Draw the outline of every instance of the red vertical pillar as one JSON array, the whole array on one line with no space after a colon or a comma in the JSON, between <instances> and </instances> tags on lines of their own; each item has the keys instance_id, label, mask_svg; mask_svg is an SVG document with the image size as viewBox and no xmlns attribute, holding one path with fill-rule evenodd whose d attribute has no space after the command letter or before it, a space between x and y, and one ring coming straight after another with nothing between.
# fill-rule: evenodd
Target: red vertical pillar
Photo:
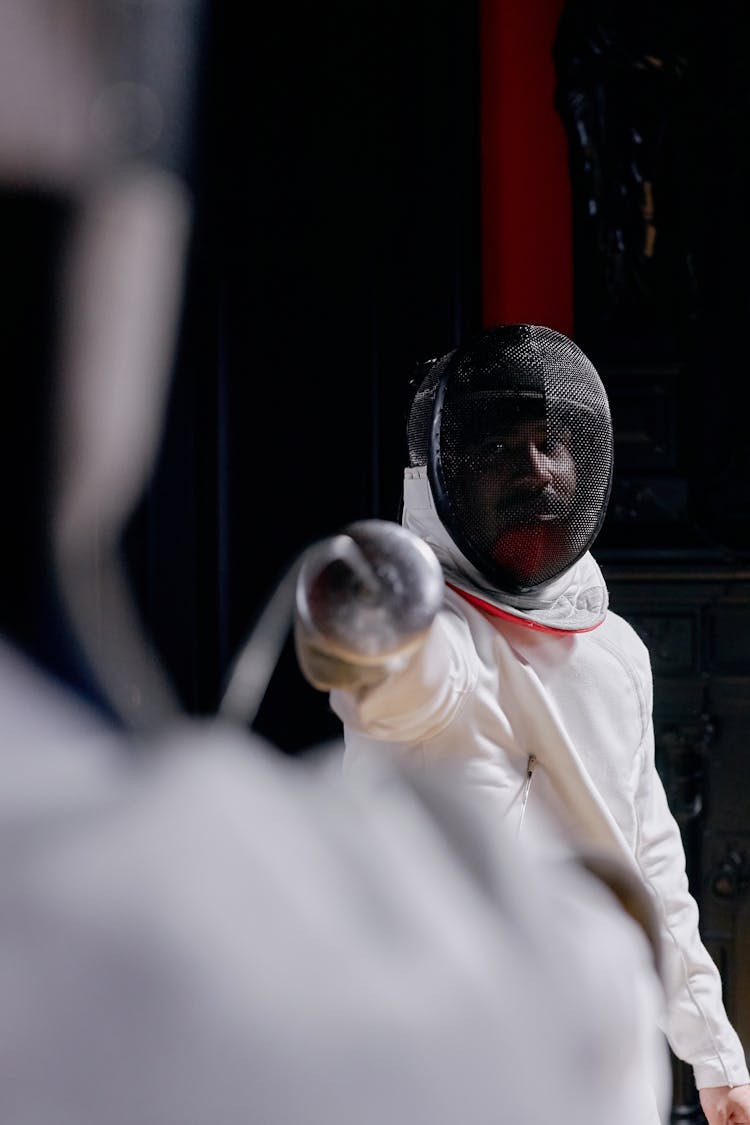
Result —
<instances>
[{"instance_id":1,"label":"red vertical pillar","mask_svg":"<svg viewBox=\"0 0 750 1125\"><path fill-rule=\"evenodd\" d=\"M572 230L566 134L554 105L555 73L551 51L564 0L480 0L481 227L482 313L484 327L504 321L545 324L569 335L573 334Z\"/></svg>"}]
</instances>

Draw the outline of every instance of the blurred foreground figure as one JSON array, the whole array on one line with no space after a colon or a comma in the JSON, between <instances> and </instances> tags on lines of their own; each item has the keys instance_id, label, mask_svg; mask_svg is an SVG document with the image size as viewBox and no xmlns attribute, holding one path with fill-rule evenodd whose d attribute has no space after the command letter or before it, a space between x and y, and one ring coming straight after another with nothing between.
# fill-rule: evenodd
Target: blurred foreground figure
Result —
<instances>
[{"instance_id":1,"label":"blurred foreground figure","mask_svg":"<svg viewBox=\"0 0 750 1125\"><path fill-rule=\"evenodd\" d=\"M625 920L608 889L572 865L554 872L536 869L436 783L433 788L385 770L377 802L349 790L336 770L299 768L264 743L220 724L184 724L144 744L145 755L133 764L126 748L37 676L16 654L3 650L0 755L3 783L0 799L0 970L2 974L0 1118L26 1125L246 1125L409 1122L544 1125L551 1111L560 1125L641 1125L650 1118L633 1081L654 1047L643 1036L640 1011L657 1009L659 994L642 984L653 970L651 945L635 921Z\"/></svg>"},{"instance_id":2,"label":"blurred foreground figure","mask_svg":"<svg viewBox=\"0 0 750 1125\"><path fill-rule=\"evenodd\" d=\"M649 1116L633 1074L651 1066L653 1047L641 1013L659 1010L658 948L647 906L621 907L637 888L573 861L537 867L461 796L448 765L445 778L382 763L377 801L351 788L325 753L311 766L290 761L232 717L248 712L268 670L268 621L265 614L240 656L220 718L195 722L180 713L167 677L141 631L118 559L120 533L149 474L161 426L190 220L190 199L181 173L191 94L180 86L193 71L198 8L171 0L148 4L21 1L4 4L0 88L6 112L0 134L1 208L40 192L69 217L64 236L37 259L39 287L59 284L60 331L47 359L54 414L35 416L34 451L46 452L22 548L27 573L23 604L36 608L36 627L13 609L13 589L4 588L0 673L0 1108L2 1125L369 1125L400 1121L412 1125L543 1125L643 1125ZM59 629L39 608L57 606L68 625L75 674L44 650L45 632ZM31 420L12 411L4 415L6 450ZM291 622L293 584L279 587L287 625ZM101 707L71 685L95 683ZM15 387L27 375L18 356L8 378ZM2 485L10 497L23 480L6 472Z\"/></svg>"},{"instance_id":3,"label":"blurred foreground figure","mask_svg":"<svg viewBox=\"0 0 750 1125\"><path fill-rule=\"evenodd\" d=\"M300 663L310 682L330 693L331 706L344 725L346 772L365 777L382 759L407 761L416 769L453 764L467 793L542 863L593 853L624 866L658 919L667 998L658 1022L676 1056L691 1064L709 1125L750 1121L750 1088L744 1052L724 1010L719 972L700 939L697 903L689 894L682 841L655 767L649 653L629 624L608 609L607 588L590 549L603 522L611 488L613 439L607 395L594 366L572 341L545 326L500 324L427 366L410 409L402 523L364 520L312 547L300 573L295 636ZM658 1121L659 1082L654 1101L639 1125ZM655 1044L656 1074L666 1044ZM638 1080L654 1077L644 1065Z\"/></svg>"}]
</instances>

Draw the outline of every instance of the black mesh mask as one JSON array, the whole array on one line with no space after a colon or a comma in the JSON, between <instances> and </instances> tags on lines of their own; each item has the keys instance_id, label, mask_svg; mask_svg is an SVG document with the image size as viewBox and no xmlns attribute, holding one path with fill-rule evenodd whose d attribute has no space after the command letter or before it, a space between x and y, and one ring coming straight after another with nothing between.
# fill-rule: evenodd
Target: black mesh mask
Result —
<instances>
[{"instance_id":1,"label":"black mesh mask","mask_svg":"<svg viewBox=\"0 0 750 1125\"><path fill-rule=\"evenodd\" d=\"M413 399L408 420L408 442L411 467L426 466L439 518L459 549L493 587L510 594L524 593L560 574L588 550L601 528L611 490L613 446L611 419L606 391L594 366L574 342L550 328L526 324L492 327L473 341L432 362Z\"/></svg>"}]
</instances>

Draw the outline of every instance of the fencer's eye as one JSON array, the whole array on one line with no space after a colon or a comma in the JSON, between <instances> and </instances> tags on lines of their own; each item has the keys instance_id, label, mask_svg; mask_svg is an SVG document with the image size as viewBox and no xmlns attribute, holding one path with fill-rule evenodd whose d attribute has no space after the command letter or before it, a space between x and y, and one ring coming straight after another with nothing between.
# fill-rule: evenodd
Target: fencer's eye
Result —
<instances>
[{"instance_id":1,"label":"fencer's eye","mask_svg":"<svg viewBox=\"0 0 750 1125\"><path fill-rule=\"evenodd\" d=\"M539 451L549 458L553 458L568 450L566 444L560 437L551 436L538 445Z\"/></svg>"},{"instance_id":2,"label":"fencer's eye","mask_svg":"<svg viewBox=\"0 0 750 1125\"><path fill-rule=\"evenodd\" d=\"M546 448L544 450L545 454L550 457L558 457L570 455L571 449L571 435L569 430L566 429L550 434L545 444Z\"/></svg>"},{"instance_id":3,"label":"fencer's eye","mask_svg":"<svg viewBox=\"0 0 750 1125\"><path fill-rule=\"evenodd\" d=\"M493 435L486 438L472 447L472 454L474 459L480 463L489 463L501 457L506 451L506 444L503 438Z\"/></svg>"}]
</instances>

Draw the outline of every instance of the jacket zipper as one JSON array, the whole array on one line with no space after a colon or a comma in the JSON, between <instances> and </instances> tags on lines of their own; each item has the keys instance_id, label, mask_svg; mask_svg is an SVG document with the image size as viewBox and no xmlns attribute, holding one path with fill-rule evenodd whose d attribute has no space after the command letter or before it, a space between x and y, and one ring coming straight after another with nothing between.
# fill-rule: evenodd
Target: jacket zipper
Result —
<instances>
[{"instance_id":1,"label":"jacket zipper","mask_svg":"<svg viewBox=\"0 0 750 1125\"><path fill-rule=\"evenodd\" d=\"M526 779L523 792L519 820L516 835L519 836L521 832L526 811L533 775L537 762L536 756L532 754L528 758Z\"/></svg>"}]
</instances>

